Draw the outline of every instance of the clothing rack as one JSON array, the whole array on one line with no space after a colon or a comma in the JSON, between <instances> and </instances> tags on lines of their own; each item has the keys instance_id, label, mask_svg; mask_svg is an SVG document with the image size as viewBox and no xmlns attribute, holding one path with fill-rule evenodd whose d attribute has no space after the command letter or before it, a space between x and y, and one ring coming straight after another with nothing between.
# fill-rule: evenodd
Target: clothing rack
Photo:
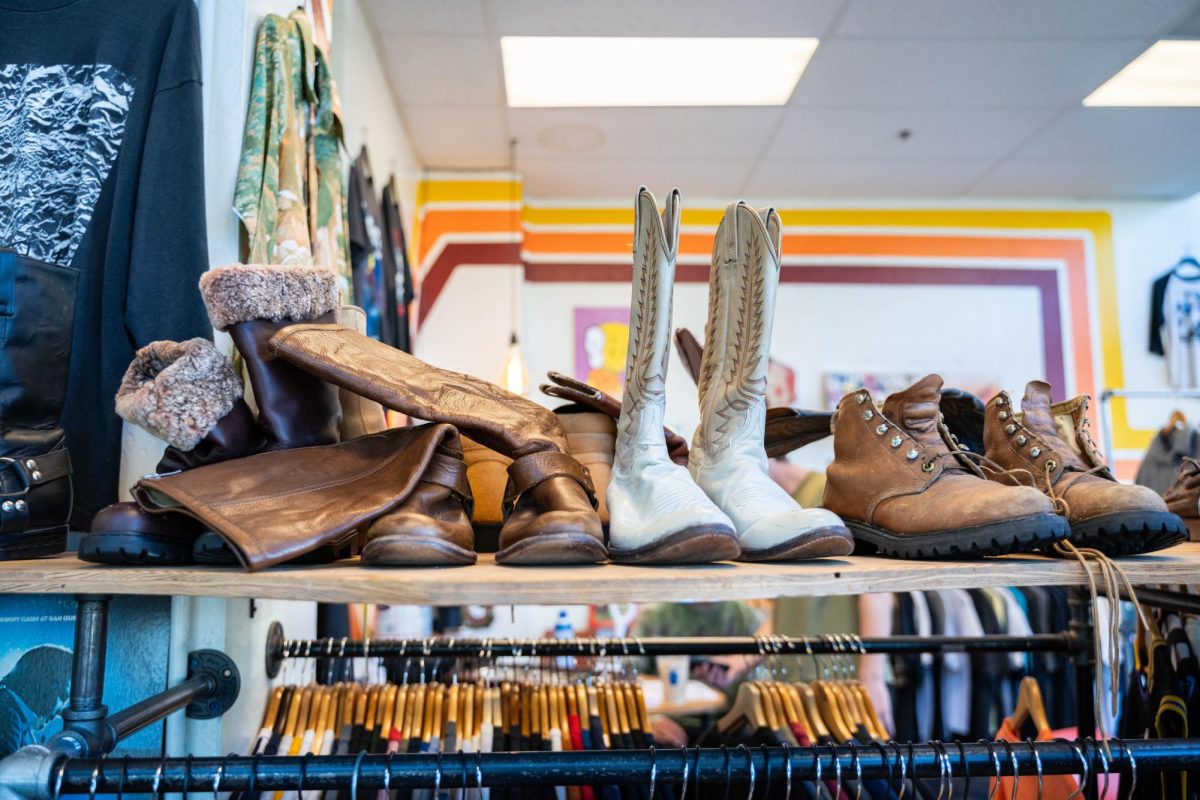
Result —
<instances>
[{"instance_id":1,"label":"clothing rack","mask_svg":"<svg viewBox=\"0 0 1200 800\"><path fill-rule=\"evenodd\" d=\"M1168 400L1177 399L1200 400L1200 390L1147 390L1125 389L1104 389L1099 394L1099 415L1100 419L1103 451L1106 457L1111 464L1114 454L1112 439L1112 421L1109 406L1112 399L1163 399Z\"/></svg>"},{"instance_id":2,"label":"clothing rack","mask_svg":"<svg viewBox=\"0 0 1200 800\"><path fill-rule=\"evenodd\" d=\"M902 776L928 779L983 778L1012 775L1082 774L1085 762L1091 786L1103 781L1102 774L1120 772L1143 781L1159 770L1182 771L1200 766L1200 739L1110 740L1107 745L1089 739L1010 744L1001 742L901 744L877 744L857 746L703 748L585 752L472 753L335 756L59 760L32 796L56 799L63 793L90 793L192 791L366 789L415 787L470 788L486 786L681 783L686 771L690 783L755 782L757 786L783 787L790 771L791 782L863 778L900 780Z\"/></svg>"}]
</instances>

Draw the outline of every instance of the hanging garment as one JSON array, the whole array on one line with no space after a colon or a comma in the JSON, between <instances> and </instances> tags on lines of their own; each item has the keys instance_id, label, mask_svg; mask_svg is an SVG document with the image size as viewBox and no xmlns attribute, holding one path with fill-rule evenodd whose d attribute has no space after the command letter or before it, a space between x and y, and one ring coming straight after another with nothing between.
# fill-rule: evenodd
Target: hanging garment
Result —
<instances>
[{"instance_id":1,"label":"hanging garment","mask_svg":"<svg viewBox=\"0 0 1200 800\"><path fill-rule=\"evenodd\" d=\"M1185 457L1195 458L1200 456L1200 431L1191 426L1171 426L1158 432L1151 441L1137 472L1135 482L1148 487L1160 494L1165 493L1175 480Z\"/></svg>"},{"instance_id":2,"label":"hanging garment","mask_svg":"<svg viewBox=\"0 0 1200 800\"><path fill-rule=\"evenodd\" d=\"M1200 303L1200 275L1180 274L1174 270L1156 280L1152 293L1150 352L1160 352L1166 357L1169 381L1173 388L1188 389L1200 386ZM1158 339L1153 337L1157 329Z\"/></svg>"},{"instance_id":3,"label":"hanging garment","mask_svg":"<svg viewBox=\"0 0 1200 800\"><path fill-rule=\"evenodd\" d=\"M412 352L410 336L411 326L409 312L415 296L398 194L393 177L384 188L382 199L386 239L391 248L394 266L390 283L387 289L387 296L391 301L390 308L394 313L394 339L392 345L407 352Z\"/></svg>"},{"instance_id":4,"label":"hanging garment","mask_svg":"<svg viewBox=\"0 0 1200 800\"><path fill-rule=\"evenodd\" d=\"M195 286L208 264L204 193L199 25L195 3L190 0L127 0L117 9L102 3L5 3L0 6L0 248L78 275L69 377L62 419L73 466L74 500L71 528L87 530L96 511L116 500L122 421L112 412L112 399L136 350L155 340L211 337L211 327Z\"/></svg>"},{"instance_id":5,"label":"hanging garment","mask_svg":"<svg viewBox=\"0 0 1200 800\"><path fill-rule=\"evenodd\" d=\"M384 211L374 185L368 154L365 147L351 165L348 194L348 225L352 279L356 304L363 308L367 316L367 336L397 347L395 300L395 279L396 271L393 248L386 239Z\"/></svg>"},{"instance_id":6,"label":"hanging garment","mask_svg":"<svg viewBox=\"0 0 1200 800\"><path fill-rule=\"evenodd\" d=\"M998 797L1020 800L1068 800L1078 788L1078 778L1070 775L1042 775L1042 790L1039 794L1039 782L1036 775L1022 775L1015 786L1013 777L1002 777L999 782ZM1025 742L1019 731L1015 730L1010 719L1005 718L994 740L1013 743L1015 750ZM1035 741L1053 741L1055 733L1051 731L1043 731L1037 736ZM992 778L989 783L989 792L996 783L996 779Z\"/></svg>"},{"instance_id":7,"label":"hanging garment","mask_svg":"<svg viewBox=\"0 0 1200 800\"><path fill-rule=\"evenodd\" d=\"M344 296L348 291L350 278L344 218L344 197L339 149L342 134L338 96L323 53L314 46L306 14L298 9L286 18L272 14L265 17L258 31L249 109L247 113L233 207L248 233L248 263L328 266L342 276Z\"/></svg>"}]
</instances>

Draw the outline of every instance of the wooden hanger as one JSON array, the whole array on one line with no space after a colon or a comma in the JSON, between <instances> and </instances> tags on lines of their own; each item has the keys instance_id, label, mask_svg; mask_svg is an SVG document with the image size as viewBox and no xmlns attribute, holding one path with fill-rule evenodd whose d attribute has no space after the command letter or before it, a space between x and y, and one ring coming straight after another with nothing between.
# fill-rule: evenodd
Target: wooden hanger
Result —
<instances>
[{"instance_id":1,"label":"wooden hanger","mask_svg":"<svg viewBox=\"0 0 1200 800\"><path fill-rule=\"evenodd\" d=\"M768 718L763 707L761 691L753 681L746 681L740 685L730 710L718 721L717 726L718 731L725 735L731 735L740 732L748 725L754 728L768 726Z\"/></svg>"},{"instance_id":2,"label":"wooden hanger","mask_svg":"<svg viewBox=\"0 0 1200 800\"><path fill-rule=\"evenodd\" d=\"M1162 435L1166 435L1175 429L1180 428L1186 428L1188 425L1188 421L1185 415L1180 410L1176 409L1171 412L1166 423L1162 429Z\"/></svg>"},{"instance_id":3,"label":"wooden hanger","mask_svg":"<svg viewBox=\"0 0 1200 800\"><path fill-rule=\"evenodd\" d=\"M1026 720L1031 720L1039 736L1049 732L1050 728L1040 687L1036 679L1030 675L1021 680L1015 711L1009 718L1014 730L1020 731Z\"/></svg>"}]
</instances>

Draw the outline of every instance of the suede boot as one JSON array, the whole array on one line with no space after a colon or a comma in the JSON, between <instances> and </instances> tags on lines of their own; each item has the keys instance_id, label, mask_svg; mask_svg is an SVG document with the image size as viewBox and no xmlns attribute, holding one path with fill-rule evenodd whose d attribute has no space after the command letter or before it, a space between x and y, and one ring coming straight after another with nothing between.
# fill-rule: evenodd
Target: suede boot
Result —
<instances>
[{"instance_id":1,"label":"suede boot","mask_svg":"<svg viewBox=\"0 0 1200 800\"><path fill-rule=\"evenodd\" d=\"M780 261L781 222L773 209L759 213L741 201L728 207L716 233L710 277L708 321L699 384L701 419L689 454L689 469L695 481L735 525L743 560L786 560L848 555L854 546L850 534L836 514L824 509L803 509L770 479L764 444L768 355Z\"/></svg>"},{"instance_id":2,"label":"suede boot","mask_svg":"<svg viewBox=\"0 0 1200 800\"><path fill-rule=\"evenodd\" d=\"M706 563L736 558L741 553L732 521L709 499L685 469L670 460L663 436L667 363L669 353L672 300L680 214L678 190L669 195L661 219L653 195L643 186L635 199L636 206L631 317L624 389L612 475L606 495L610 512L610 554L614 561L633 563Z\"/></svg>"},{"instance_id":3,"label":"suede boot","mask_svg":"<svg viewBox=\"0 0 1200 800\"><path fill-rule=\"evenodd\" d=\"M71 353L77 277L76 271L37 260L0 247L0 560L16 560L56 554L65 550L73 499L71 477L72 467L60 418L65 400Z\"/></svg>"},{"instance_id":4,"label":"suede boot","mask_svg":"<svg viewBox=\"0 0 1200 800\"><path fill-rule=\"evenodd\" d=\"M1032 480L1070 523L1070 541L1078 548L1094 548L1113 558L1161 550L1187 539L1187 527L1177 515L1170 512L1162 497L1149 488L1119 483L1104 463L1087 430L1087 398L1082 396L1057 404L1052 403L1050 385L1042 381L1029 381L1019 411L1007 393L1000 393L987 404L984 422L985 456L1006 472L993 477L1008 482Z\"/></svg>"},{"instance_id":5,"label":"suede boot","mask_svg":"<svg viewBox=\"0 0 1200 800\"><path fill-rule=\"evenodd\" d=\"M846 395L839 403L834 420L834 460L828 469L823 505L841 516L854 534L858 551L905 558L949 558L986 556L1028 551L1066 538L1069 528L1054 510L1053 504L1040 492L1027 486L1007 486L987 479L971 458L960 451L944 424L940 409L942 380L934 374L889 397L880 409L865 389Z\"/></svg>"},{"instance_id":6,"label":"suede boot","mask_svg":"<svg viewBox=\"0 0 1200 800\"><path fill-rule=\"evenodd\" d=\"M211 270L200 277L200 289L212 322L218 330L227 331L244 360L268 451L334 443L338 441L341 412L337 388L293 365L275 358L267 345L273 334L290 323L307 321L333 322L340 301L336 273L325 267L248 265L238 264Z\"/></svg>"},{"instance_id":7,"label":"suede boot","mask_svg":"<svg viewBox=\"0 0 1200 800\"><path fill-rule=\"evenodd\" d=\"M206 339L197 338L180 343L166 341L154 342L138 351L123 378L116 397L116 412L123 418L169 443L155 471L160 474L173 473L248 455L262 447L262 434L243 398L243 384L225 357ZM79 557L86 562L116 564L191 564L195 542L205 529L198 521L181 514L148 515L132 502L120 502L106 507L96 515L90 533L80 540Z\"/></svg>"},{"instance_id":8,"label":"suede boot","mask_svg":"<svg viewBox=\"0 0 1200 800\"><path fill-rule=\"evenodd\" d=\"M516 564L595 563L607 557L590 478L580 463L567 454L566 437L555 415L545 408L477 378L436 368L396 349L337 325L297 324L284 328L271 339L271 353L319 377L413 417L452 424L481 444L513 459L502 505L504 520L500 533L499 562Z\"/></svg>"},{"instance_id":9,"label":"suede boot","mask_svg":"<svg viewBox=\"0 0 1200 800\"><path fill-rule=\"evenodd\" d=\"M1175 480L1163 495L1168 510L1178 515L1183 521L1188 530L1190 541L1200 541L1200 461L1193 458L1185 457Z\"/></svg>"}]
</instances>

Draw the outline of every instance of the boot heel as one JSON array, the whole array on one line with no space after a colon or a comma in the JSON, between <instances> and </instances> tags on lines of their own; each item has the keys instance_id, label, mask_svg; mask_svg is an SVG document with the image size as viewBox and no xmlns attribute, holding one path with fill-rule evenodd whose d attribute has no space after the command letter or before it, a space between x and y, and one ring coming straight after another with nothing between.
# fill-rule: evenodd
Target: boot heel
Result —
<instances>
[{"instance_id":1,"label":"boot heel","mask_svg":"<svg viewBox=\"0 0 1200 800\"><path fill-rule=\"evenodd\" d=\"M29 559L60 554L66 550L68 531L68 526L64 525L37 529L32 529L17 533L0 534L0 561Z\"/></svg>"}]
</instances>

